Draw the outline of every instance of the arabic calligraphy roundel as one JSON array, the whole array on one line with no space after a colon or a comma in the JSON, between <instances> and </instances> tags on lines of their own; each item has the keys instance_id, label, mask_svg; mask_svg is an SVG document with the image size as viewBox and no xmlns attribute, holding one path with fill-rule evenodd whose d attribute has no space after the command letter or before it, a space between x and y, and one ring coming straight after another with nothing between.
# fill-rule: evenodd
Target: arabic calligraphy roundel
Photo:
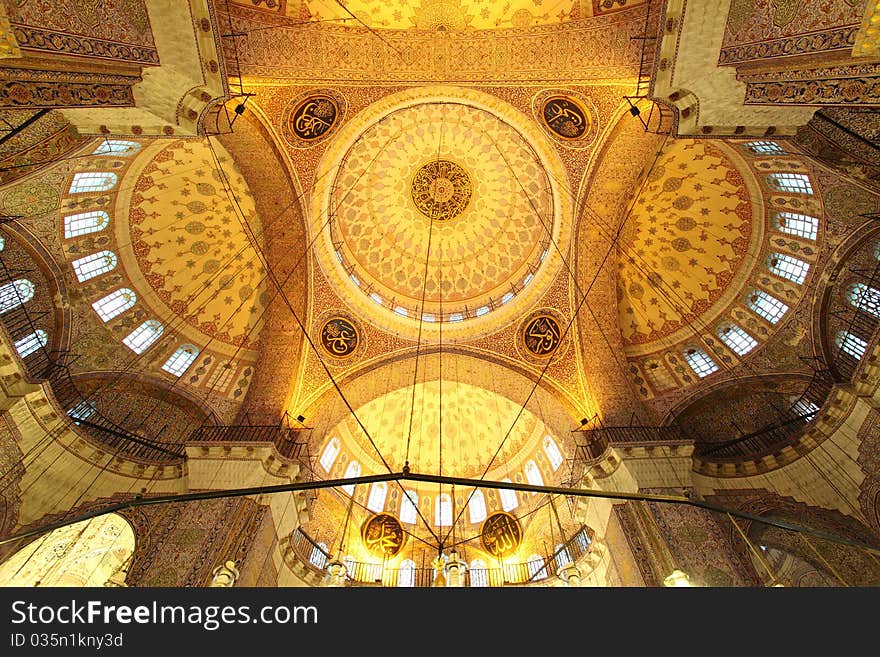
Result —
<instances>
[{"instance_id":1,"label":"arabic calligraphy roundel","mask_svg":"<svg viewBox=\"0 0 880 657\"><path fill-rule=\"evenodd\" d=\"M313 340L320 345L321 351L329 364L341 367L350 366L354 359L362 355L365 350L365 342L361 325L347 313L339 309L331 308L322 313L315 319L313 336Z\"/></svg>"},{"instance_id":2,"label":"arabic calligraphy roundel","mask_svg":"<svg viewBox=\"0 0 880 657\"><path fill-rule=\"evenodd\" d=\"M522 529L517 518L507 512L498 512L488 517L484 522L481 529L481 542L485 550L490 554L496 557L502 558L511 554L517 550L522 540Z\"/></svg>"},{"instance_id":3,"label":"arabic calligraphy roundel","mask_svg":"<svg viewBox=\"0 0 880 657\"><path fill-rule=\"evenodd\" d=\"M367 551L376 556L392 557L400 552L405 542L406 536L399 521L393 515L382 513L369 518L362 527L362 540Z\"/></svg>"},{"instance_id":4,"label":"arabic calligraphy roundel","mask_svg":"<svg viewBox=\"0 0 880 657\"><path fill-rule=\"evenodd\" d=\"M570 148L584 148L592 142L597 133L596 113L591 102L580 94L563 90L551 90L542 91L533 100L533 112L543 127L552 138Z\"/></svg>"},{"instance_id":5,"label":"arabic calligraphy roundel","mask_svg":"<svg viewBox=\"0 0 880 657\"><path fill-rule=\"evenodd\" d=\"M356 351L359 341L359 333L353 324L344 318L335 317L325 322L321 330L320 339L322 346L328 354L336 358L345 358Z\"/></svg>"},{"instance_id":6,"label":"arabic calligraphy roundel","mask_svg":"<svg viewBox=\"0 0 880 657\"><path fill-rule=\"evenodd\" d=\"M520 325L516 340L518 351L528 361L538 365L546 364L547 359L553 356L557 357L561 356L560 347L569 340L563 340L568 322L558 311L552 308L543 308L537 310L528 316Z\"/></svg>"},{"instance_id":7,"label":"arabic calligraphy roundel","mask_svg":"<svg viewBox=\"0 0 880 657\"><path fill-rule=\"evenodd\" d=\"M344 98L337 91L326 89L309 91L294 98L284 110L282 118L282 132L286 140L293 146L300 148L308 148L327 139L335 130L344 115L346 104Z\"/></svg>"}]
</instances>

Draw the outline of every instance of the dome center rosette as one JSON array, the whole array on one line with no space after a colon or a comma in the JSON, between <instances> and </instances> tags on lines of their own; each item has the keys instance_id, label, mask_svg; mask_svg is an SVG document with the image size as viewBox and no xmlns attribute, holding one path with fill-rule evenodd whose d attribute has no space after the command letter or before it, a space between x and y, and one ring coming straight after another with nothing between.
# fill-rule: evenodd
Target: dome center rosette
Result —
<instances>
[{"instance_id":1,"label":"dome center rosette","mask_svg":"<svg viewBox=\"0 0 880 657\"><path fill-rule=\"evenodd\" d=\"M559 190L567 185L563 165L536 123L503 101L480 92L455 88L435 87L394 94L366 108L342 128L318 167L309 223L319 262L326 276L358 314L384 328L415 338L422 323L422 338L449 341L487 333L504 324L546 290L563 261L553 242L565 253L571 226L569 196Z\"/></svg>"}]
</instances>

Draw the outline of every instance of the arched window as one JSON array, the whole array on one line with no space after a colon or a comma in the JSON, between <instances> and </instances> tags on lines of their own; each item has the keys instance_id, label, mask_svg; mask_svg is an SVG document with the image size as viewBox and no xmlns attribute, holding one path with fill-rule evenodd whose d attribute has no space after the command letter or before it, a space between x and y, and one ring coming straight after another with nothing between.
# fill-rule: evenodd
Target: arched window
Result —
<instances>
[{"instance_id":1,"label":"arched window","mask_svg":"<svg viewBox=\"0 0 880 657\"><path fill-rule=\"evenodd\" d=\"M560 467L564 460L563 456L556 443L550 435L546 435L543 440L543 449L550 462L552 468L555 472Z\"/></svg>"},{"instance_id":2,"label":"arched window","mask_svg":"<svg viewBox=\"0 0 880 657\"><path fill-rule=\"evenodd\" d=\"M733 351L738 355L742 356L748 353L757 346L757 341L740 327L734 324L727 324L719 328L718 333L718 337Z\"/></svg>"},{"instance_id":3,"label":"arched window","mask_svg":"<svg viewBox=\"0 0 880 657\"><path fill-rule=\"evenodd\" d=\"M135 551L135 536L131 527L123 517L114 513L108 513L57 529L34 540L17 552L0 566L0 580L3 586L18 587L103 587L110 578L117 574Z\"/></svg>"},{"instance_id":4,"label":"arched window","mask_svg":"<svg viewBox=\"0 0 880 657\"><path fill-rule=\"evenodd\" d=\"M499 489L499 495L502 507L503 510L509 512L518 507L519 501L515 490L507 489ZM502 482L512 483L509 478L503 478Z\"/></svg>"},{"instance_id":5,"label":"arched window","mask_svg":"<svg viewBox=\"0 0 880 657\"><path fill-rule=\"evenodd\" d=\"M399 587L415 587L415 574L416 566L415 562L410 559L403 560L398 570L397 585Z\"/></svg>"},{"instance_id":6,"label":"arched window","mask_svg":"<svg viewBox=\"0 0 880 657\"><path fill-rule=\"evenodd\" d=\"M449 494L444 493L437 496L435 503L435 524L439 526L451 526L453 520L452 505L452 501Z\"/></svg>"},{"instance_id":7,"label":"arched window","mask_svg":"<svg viewBox=\"0 0 880 657\"><path fill-rule=\"evenodd\" d=\"M703 378L719 370L718 366L706 352L701 349L694 348L686 349L683 355L686 361L693 371L701 378Z\"/></svg>"},{"instance_id":8,"label":"arched window","mask_svg":"<svg viewBox=\"0 0 880 657\"><path fill-rule=\"evenodd\" d=\"M400 520L402 523L413 524L417 522L417 507L419 498L416 491L408 490L405 489L401 499Z\"/></svg>"},{"instance_id":9,"label":"arched window","mask_svg":"<svg viewBox=\"0 0 880 657\"><path fill-rule=\"evenodd\" d=\"M876 317L880 317L880 291L875 288L867 286L862 283L857 283L849 287L848 298L851 305Z\"/></svg>"},{"instance_id":10,"label":"arched window","mask_svg":"<svg viewBox=\"0 0 880 657\"><path fill-rule=\"evenodd\" d=\"M776 228L782 232L796 236L812 240L816 240L818 229L818 218L807 215L789 212L776 212Z\"/></svg>"},{"instance_id":11,"label":"arched window","mask_svg":"<svg viewBox=\"0 0 880 657\"><path fill-rule=\"evenodd\" d=\"M843 351L858 360L862 358L866 350L867 344L864 340L853 334L846 331L839 331L835 342Z\"/></svg>"},{"instance_id":12,"label":"arched window","mask_svg":"<svg viewBox=\"0 0 880 657\"><path fill-rule=\"evenodd\" d=\"M768 175L768 181L771 187L778 191L805 194L812 195L813 192L809 178L807 175L795 173L772 173Z\"/></svg>"},{"instance_id":13,"label":"arched window","mask_svg":"<svg viewBox=\"0 0 880 657\"><path fill-rule=\"evenodd\" d=\"M110 219L108 214L103 211L89 211L91 212L81 213L64 217L64 236L68 239L87 234L100 231L106 228L109 224Z\"/></svg>"},{"instance_id":14,"label":"arched window","mask_svg":"<svg viewBox=\"0 0 880 657\"><path fill-rule=\"evenodd\" d=\"M127 288L121 288L93 303L92 306L102 320L106 322L124 312L135 305L137 298L134 292Z\"/></svg>"},{"instance_id":15,"label":"arched window","mask_svg":"<svg viewBox=\"0 0 880 657\"><path fill-rule=\"evenodd\" d=\"M69 416L75 420L86 420L97 412L97 408L95 402L83 400L67 411L68 416Z\"/></svg>"},{"instance_id":16,"label":"arched window","mask_svg":"<svg viewBox=\"0 0 880 657\"><path fill-rule=\"evenodd\" d=\"M182 376L195 360L199 353L199 349L193 345L181 345L166 361L161 368L176 377Z\"/></svg>"},{"instance_id":17,"label":"arched window","mask_svg":"<svg viewBox=\"0 0 880 657\"><path fill-rule=\"evenodd\" d=\"M141 354L157 341L164 331L164 326L157 320L146 320L121 341L137 354Z\"/></svg>"},{"instance_id":18,"label":"arched window","mask_svg":"<svg viewBox=\"0 0 880 657\"><path fill-rule=\"evenodd\" d=\"M781 301L761 290L755 290L748 298L747 303L749 308L772 324L776 324L783 315L789 310L788 306Z\"/></svg>"},{"instance_id":19,"label":"arched window","mask_svg":"<svg viewBox=\"0 0 880 657\"><path fill-rule=\"evenodd\" d=\"M359 477L361 473L361 467L358 461L352 460L347 465L344 475L344 479ZM342 488L349 496L353 495L355 488L355 484L347 484L342 486Z\"/></svg>"},{"instance_id":20,"label":"arched window","mask_svg":"<svg viewBox=\"0 0 880 657\"><path fill-rule=\"evenodd\" d=\"M327 559L327 544L320 542L314 545L309 557L310 563L320 570L324 570Z\"/></svg>"},{"instance_id":21,"label":"arched window","mask_svg":"<svg viewBox=\"0 0 880 657\"><path fill-rule=\"evenodd\" d=\"M81 172L74 175L70 188L69 193L77 193L105 191L114 187L117 183L118 179L116 174L111 172Z\"/></svg>"},{"instance_id":22,"label":"arched window","mask_svg":"<svg viewBox=\"0 0 880 657\"><path fill-rule=\"evenodd\" d=\"M470 587L488 587L489 583L487 564L481 559L473 559L470 565L469 571Z\"/></svg>"},{"instance_id":23,"label":"arched window","mask_svg":"<svg viewBox=\"0 0 880 657\"><path fill-rule=\"evenodd\" d=\"M101 143L92 153L92 155L109 155L128 156L140 149L140 143L126 140L104 139Z\"/></svg>"},{"instance_id":24,"label":"arched window","mask_svg":"<svg viewBox=\"0 0 880 657\"><path fill-rule=\"evenodd\" d=\"M543 486L544 484L543 478L539 469L535 462L530 459L525 465L525 473L528 483L534 486ZM532 494L536 494L534 491Z\"/></svg>"},{"instance_id":25,"label":"arched window","mask_svg":"<svg viewBox=\"0 0 880 657\"><path fill-rule=\"evenodd\" d=\"M768 257L768 267L771 273L791 281L797 284L803 283L809 270L809 264L797 258L785 254L773 253Z\"/></svg>"},{"instance_id":26,"label":"arched window","mask_svg":"<svg viewBox=\"0 0 880 657\"><path fill-rule=\"evenodd\" d=\"M527 562L528 572L530 581L535 581L545 579L548 575L543 558L539 555L533 554L529 556Z\"/></svg>"},{"instance_id":27,"label":"arched window","mask_svg":"<svg viewBox=\"0 0 880 657\"><path fill-rule=\"evenodd\" d=\"M79 282L83 282L114 269L117 264L117 256L112 251L104 250L83 257L73 261L72 266L75 272Z\"/></svg>"},{"instance_id":28,"label":"arched window","mask_svg":"<svg viewBox=\"0 0 880 657\"><path fill-rule=\"evenodd\" d=\"M560 543L556 545L555 552L555 560L557 571L565 565L572 563L572 559L568 549Z\"/></svg>"},{"instance_id":29,"label":"arched window","mask_svg":"<svg viewBox=\"0 0 880 657\"><path fill-rule=\"evenodd\" d=\"M18 340L14 344L17 351L20 357L24 358L41 348L46 346L48 337L45 331L39 329L34 332L29 334Z\"/></svg>"},{"instance_id":30,"label":"arched window","mask_svg":"<svg viewBox=\"0 0 880 657\"><path fill-rule=\"evenodd\" d=\"M329 473L337 457L340 450L340 440L336 437L332 437L325 447L319 460L320 464L325 471Z\"/></svg>"},{"instance_id":31,"label":"arched window","mask_svg":"<svg viewBox=\"0 0 880 657\"><path fill-rule=\"evenodd\" d=\"M0 251L2 251L5 247L5 237L1 235L0 236Z\"/></svg>"},{"instance_id":32,"label":"arched window","mask_svg":"<svg viewBox=\"0 0 880 657\"><path fill-rule=\"evenodd\" d=\"M473 492L468 503L469 517L471 523L480 523L487 517L485 498L482 491L477 489L473 491Z\"/></svg>"},{"instance_id":33,"label":"arched window","mask_svg":"<svg viewBox=\"0 0 880 657\"><path fill-rule=\"evenodd\" d=\"M746 147L756 155L785 155L786 151L779 146L779 144L774 141L758 140L745 143Z\"/></svg>"},{"instance_id":34,"label":"arched window","mask_svg":"<svg viewBox=\"0 0 880 657\"><path fill-rule=\"evenodd\" d=\"M368 509L376 513L381 513L384 509L385 501L387 493L387 482L376 482L372 484L368 498L367 505Z\"/></svg>"},{"instance_id":35,"label":"arched window","mask_svg":"<svg viewBox=\"0 0 880 657\"><path fill-rule=\"evenodd\" d=\"M33 298L35 290L34 284L30 280L24 279L18 279L0 286L0 313L4 313L25 303Z\"/></svg>"},{"instance_id":36,"label":"arched window","mask_svg":"<svg viewBox=\"0 0 880 657\"><path fill-rule=\"evenodd\" d=\"M210 390L218 392L224 392L228 387L234 377L236 370L235 364L231 361L225 361L217 364L207 382L207 386Z\"/></svg>"}]
</instances>

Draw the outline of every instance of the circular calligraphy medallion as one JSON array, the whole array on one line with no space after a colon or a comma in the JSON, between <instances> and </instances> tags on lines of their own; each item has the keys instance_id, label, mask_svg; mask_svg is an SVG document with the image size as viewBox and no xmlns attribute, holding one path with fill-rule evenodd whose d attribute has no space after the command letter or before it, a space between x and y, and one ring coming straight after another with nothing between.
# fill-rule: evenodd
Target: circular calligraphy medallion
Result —
<instances>
[{"instance_id":1,"label":"circular calligraphy medallion","mask_svg":"<svg viewBox=\"0 0 880 657\"><path fill-rule=\"evenodd\" d=\"M383 557L392 557L400 552L405 542L406 536L399 521L393 515L382 513L370 517L362 527L362 540L367 551L376 556Z\"/></svg>"},{"instance_id":2,"label":"circular calligraphy medallion","mask_svg":"<svg viewBox=\"0 0 880 657\"><path fill-rule=\"evenodd\" d=\"M410 185L410 195L417 210L427 218L443 221L455 218L467 208L473 192L471 180L464 168L454 162L442 159L438 159L427 163L417 170Z\"/></svg>"},{"instance_id":3,"label":"circular calligraphy medallion","mask_svg":"<svg viewBox=\"0 0 880 657\"><path fill-rule=\"evenodd\" d=\"M563 139L576 140L584 136L590 127L589 115L580 104L570 97L562 96L553 96L544 101L541 113L544 122L548 129Z\"/></svg>"},{"instance_id":4,"label":"circular calligraphy medallion","mask_svg":"<svg viewBox=\"0 0 880 657\"><path fill-rule=\"evenodd\" d=\"M506 512L498 512L488 517L484 522L481 528L481 542L485 550L491 555L501 558L511 555L520 546L522 539L522 530L518 518Z\"/></svg>"},{"instance_id":5,"label":"circular calligraphy medallion","mask_svg":"<svg viewBox=\"0 0 880 657\"><path fill-rule=\"evenodd\" d=\"M282 117L282 134L288 143L297 148L310 148L327 139L334 133L344 118L347 104L343 95L332 89L310 89L292 99L284 109Z\"/></svg>"},{"instance_id":6,"label":"circular calligraphy medallion","mask_svg":"<svg viewBox=\"0 0 880 657\"><path fill-rule=\"evenodd\" d=\"M534 96L532 102L533 114L549 136L567 148L579 149L588 147L598 135L598 115L595 107L590 99L572 90L560 89L545 89Z\"/></svg>"},{"instance_id":7,"label":"circular calligraphy medallion","mask_svg":"<svg viewBox=\"0 0 880 657\"><path fill-rule=\"evenodd\" d=\"M319 138L332 128L338 115L338 109L334 100L327 95L314 95L306 98L298 103L294 108L289 118L290 128L297 137L306 141L311 141Z\"/></svg>"},{"instance_id":8,"label":"circular calligraphy medallion","mask_svg":"<svg viewBox=\"0 0 880 657\"><path fill-rule=\"evenodd\" d=\"M358 331L352 323L346 319L339 317L333 317L324 323L320 333L320 342L324 350L334 358L345 358L354 353L358 346L360 339Z\"/></svg>"},{"instance_id":9,"label":"circular calligraphy medallion","mask_svg":"<svg viewBox=\"0 0 880 657\"><path fill-rule=\"evenodd\" d=\"M548 314L539 314L527 322L521 331L522 343L526 350L532 355L539 358L545 358L550 356L558 349L562 336L562 330L558 321L552 316Z\"/></svg>"}]
</instances>

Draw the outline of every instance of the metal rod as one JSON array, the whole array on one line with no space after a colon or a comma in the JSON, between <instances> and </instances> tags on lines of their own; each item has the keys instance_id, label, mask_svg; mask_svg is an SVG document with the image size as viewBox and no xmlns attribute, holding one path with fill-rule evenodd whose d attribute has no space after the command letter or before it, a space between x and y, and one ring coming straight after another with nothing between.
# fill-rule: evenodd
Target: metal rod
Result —
<instances>
[{"instance_id":1,"label":"metal rod","mask_svg":"<svg viewBox=\"0 0 880 657\"><path fill-rule=\"evenodd\" d=\"M50 111L50 109L44 108L38 111L33 115L10 131L0 137L0 144L4 143L24 130Z\"/></svg>"},{"instance_id":2,"label":"metal rod","mask_svg":"<svg viewBox=\"0 0 880 657\"><path fill-rule=\"evenodd\" d=\"M32 529L1 540L0 545L43 533L108 513L128 508L160 504L246 496L320 489L378 482L413 481L459 485L465 487L504 489L571 496L640 501L649 501L688 505L818 537L880 554L880 548L825 532L783 521L727 508L682 496L594 490L553 486L540 486L510 482L502 482L456 477L401 472L348 478L294 483L226 490L160 496L149 498L137 496L133 499L117 503L39 528Z\"/></svg>"}]
</instances>

